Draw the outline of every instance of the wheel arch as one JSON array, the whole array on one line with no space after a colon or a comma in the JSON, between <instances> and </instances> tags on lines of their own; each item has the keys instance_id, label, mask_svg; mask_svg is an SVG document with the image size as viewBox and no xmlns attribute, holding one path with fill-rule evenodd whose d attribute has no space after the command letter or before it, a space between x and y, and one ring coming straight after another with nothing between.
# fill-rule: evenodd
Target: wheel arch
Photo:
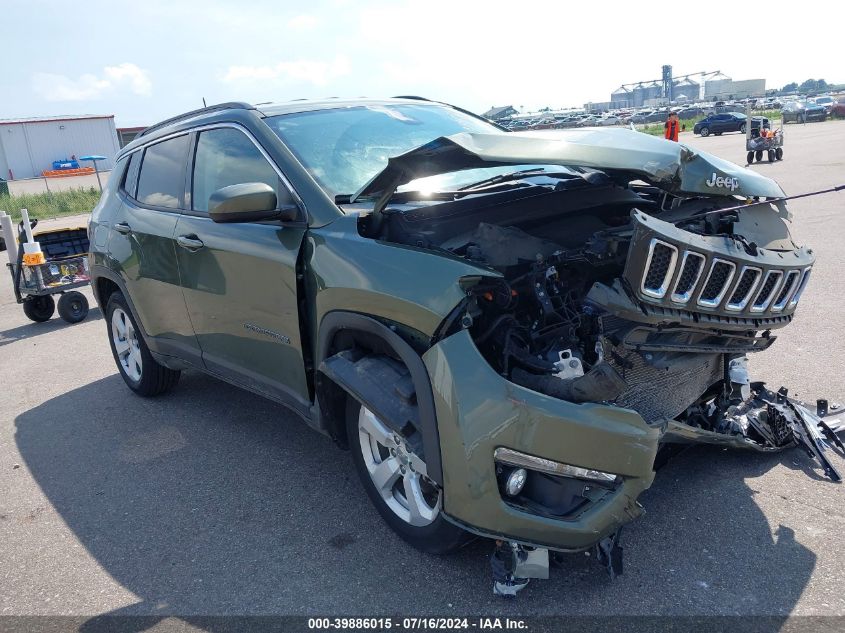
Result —
<instances>
[{"instance_id":1,"label":"wheel arch","mask_svg":"<svg viewBox=\"0 0 845 633\"><path fill-rule=\"evenodd\" d=\"M113 292L118 291L122 294L145 341L152 349L151 341L131 297L126 288L125 284L119 274L110 269L100 265L94 265L90 266L91 274L91 284L94 296L105 318L107 318L106 310L109 298Z\"/></svg>"},{"instance_id":2,"label":"wheel arch","mask_svg":"<svg viewBox=\"0 0 845 633\"><path fill-rule=\"evenodd\" d=\"M368 315L342 311L332 311L324 316L319 327L317 352L316 391L316 402L319 412L320 426L337 442L346 448L348 439L345 431L346 398L352 397L370 408L395 429L400 432L407 420L396 419L402 410L385 402L383 385L379 385L362 373L350 370L348 358L344 358L343 352L359 347L372 355L386 355L399 362L407 369L415 395L419 427L429 477L441 486L443 481L439 439L433 393L427 371L419 354L396 330ZM387 373L391 361L370 358L371 368L382 366Z\"/></svg>"}]
</instances>

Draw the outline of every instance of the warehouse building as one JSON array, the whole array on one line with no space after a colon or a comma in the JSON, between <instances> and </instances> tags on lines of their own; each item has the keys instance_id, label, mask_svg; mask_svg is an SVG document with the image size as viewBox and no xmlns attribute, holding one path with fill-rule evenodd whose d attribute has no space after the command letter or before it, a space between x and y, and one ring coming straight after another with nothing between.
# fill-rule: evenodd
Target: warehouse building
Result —
<instances>
[{"instance_id":1,"label":"warehouse building","mask_svg":"<svg viewBox=\"0 0 845 633\"><path fill-rule=\"evenodd\" d=\"M131 127L117 128L117 132L120 146L122 148L130 143L146 129L146 126L139 126L137 127Z\"/></svg>"},{"instance_id":2,"label":"warehouse building","mask_svg":"<svg viewBox=\"0 0 845 633\"><path fill-rule=\"evenodd\" d=\"M498 107L494 106L489 110L481 115L484 117L494 121L503 119L518 114L518 110L511 105Z\"/></svg>"},{"instance_id":3,"label":"warehouse building","mask_svg":"<svg viewBox=\"0 0 845 633\"><path fill-rule=\"evenodd\" d=\"M40 177L44 171L53 169L53 162L77 158L88 155L100 155L107 158L97 164L100 170L110 170L113 166L113 160L119 149L118 139L113 115L94 116L89 115L38 118L0 119L0 179L13 180Z\"/></svg>"},{"instance_id":4,"label":"warehouse building","mask_svg":"<svg viewBox=\"0 0 845 633\"><path fill-rule=\"evenodd\" d=\"M710 80L705 82L705 98L712 100L721 99L738 99L750 97L764 96L766 92L765 85L765 79L755 79L734 81L730 79L718 79L716 80Z\"/></svg>"}]
</instances>

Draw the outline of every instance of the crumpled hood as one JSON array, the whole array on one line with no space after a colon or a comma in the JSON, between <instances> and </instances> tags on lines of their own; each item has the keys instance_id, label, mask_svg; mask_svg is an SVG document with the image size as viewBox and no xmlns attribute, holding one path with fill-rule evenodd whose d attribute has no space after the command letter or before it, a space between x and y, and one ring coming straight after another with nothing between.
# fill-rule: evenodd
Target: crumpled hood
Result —
<instances>
[{"instance_id":1,"label":"crumpled hood","mask_svg":"<svg viewBox=\"0 0 845 633\"><path fill-rule=\"evenodd\" d=\"M383 203L400 186L418 178L467 169L505 165L550 164L587 167L601 170L630 172L673 194L694 194L778 198L786 195L776 182L753 171L684 145L627 129L588 129L584 130L550 130L485 134L463 133L441 137L401 155L389 159L388 165L356 194L355 198L379 194ZM742 155L743 146L738 146L738 155Z\"/></svg>"}]
</instances>

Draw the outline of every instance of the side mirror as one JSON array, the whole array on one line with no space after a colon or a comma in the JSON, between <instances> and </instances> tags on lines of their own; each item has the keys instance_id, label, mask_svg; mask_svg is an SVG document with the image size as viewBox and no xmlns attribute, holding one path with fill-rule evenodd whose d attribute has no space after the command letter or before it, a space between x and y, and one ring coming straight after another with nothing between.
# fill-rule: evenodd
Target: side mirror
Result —
<instances>
[{"instance_id":1,"label":"side mirror","mask_svg":"<svg viewBox=\"0 0 845 633\"><path fill-rule=\"evenodd\" d=\"M282 208L277 208L277 197L274 189L265 183L254 182L237 184L224 187L214 192L209 199L209 216L215 223L228 223L251 222L271 220L294 221L298 216L298 207L294 205L286 205Z\"/></svg>"}]
</instances>

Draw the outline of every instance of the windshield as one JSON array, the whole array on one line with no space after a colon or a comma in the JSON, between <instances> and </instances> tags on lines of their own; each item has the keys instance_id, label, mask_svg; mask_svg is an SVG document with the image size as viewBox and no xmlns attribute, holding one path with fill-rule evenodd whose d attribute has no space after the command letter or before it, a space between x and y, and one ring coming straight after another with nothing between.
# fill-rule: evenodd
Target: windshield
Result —
<instances>
[{"instance_id":1,"label":"windshield","mask_svg":"<svg viewBox=\"0 0 845 633\"><path fill-rule=\"evenodd\" d=\"M498 128L482 120L448 107L436 105L392 104L388 105L369 105L310 111L268 117L264 120L282 140L320 185L331 195L355 193L386 167L389 158L397 156L437 138L461 132L484 133L502 133Z\"/></svg>"}]
</instances>

